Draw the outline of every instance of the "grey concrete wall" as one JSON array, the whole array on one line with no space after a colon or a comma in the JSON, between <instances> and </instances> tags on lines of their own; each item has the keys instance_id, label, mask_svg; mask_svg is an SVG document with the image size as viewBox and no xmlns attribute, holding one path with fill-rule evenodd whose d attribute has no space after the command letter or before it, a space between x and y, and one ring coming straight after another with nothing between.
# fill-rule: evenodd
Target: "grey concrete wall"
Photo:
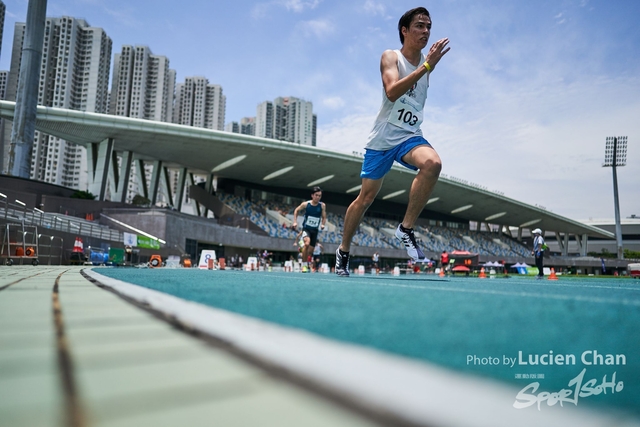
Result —
<instances>
[{"instance_id":1,"label":"grey concrete wall","mask_svg":"<svg viewBox=\"0 0 640 427\"><path fill-rule=\"evenodd\" d=\"M219 225L216 220L197 217L168 210L156 209L149 211L130 209L107 209L103 212L109 216L162 239L166 241L168 249L179 248L184 249L186 238L212 244L221 244L225 246L241 248L265 249L273 251L296 252L291 239L283 239L260 235L248 231L243 227L234 227ZM379 249L380 256L387 258L406 258L406 252L398 249ZM353 245L352 254L356 256L370 256L377 250L374 248L360 247ZM336 244L329 243L323 244L325 254L333 253L337 248ZM107 219L101 219L101 223L113 226Z\"/></svg>"},{"instance_id":2,"label":"grey concrete wall","mask_svg":"<svg viewBox=\"0 0 640 427\"><path fill-rule=\"evenodd\" d=\"M126 208L131 206L130 204L106 201L101 201L63 197L48 195L43 195L41 199L41 209L47 212L55 212L84 218L88 213L93 214L96 220L99 216L100 212L104 209L111 208Z\"/></svg>"},{"instance_id":3,"label":"grey concrete wall","mask_svg":"<svg viewBox=\"0 0 640 427\"><path fill-rule=\"evenodd\" d=\"M87 200L71 198L71 196L76 190L38 181L5 175L0 175L0 192L8 196L10 203L18 199L26 203L29 209L36 207L48 212L66 213L73 216L84 217L88 213L93 213L96 218L100 211L106 208L127 207L132 206L127 204L105 201L101 202L93 200ZM0 197L0 205L4 202Z\"/></svg>"}]
</instances>

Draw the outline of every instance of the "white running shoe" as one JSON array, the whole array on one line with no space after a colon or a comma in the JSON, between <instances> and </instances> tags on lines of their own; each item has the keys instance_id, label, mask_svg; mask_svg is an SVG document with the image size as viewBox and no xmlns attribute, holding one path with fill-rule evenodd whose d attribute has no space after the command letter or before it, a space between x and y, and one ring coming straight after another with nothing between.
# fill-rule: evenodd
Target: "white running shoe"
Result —
<instances>
[{"instance_id":1,"label":"white running shoe","mask_svg":"<svg viewBox=\"0 0 640 427\"><path fill-rule=\"evenodd\" d=\"M339 247L336 251L336 256L335 273L339 276L349 277L349 254L341 253Z\"/></svg>"},{"instance_id":2,"label":"white running shoe","mask_svg":"<svg viewBox=\"0 0 640 427\"><path fill-rule=\"evenodd\" d=\"M426 256L424 254L417 244L414 233L414 229L401 229L401 223L397 228L395 232L395 237L401 240L405 247L409 256L415 261L423 260Z\"/></svg>"}]
</instances>

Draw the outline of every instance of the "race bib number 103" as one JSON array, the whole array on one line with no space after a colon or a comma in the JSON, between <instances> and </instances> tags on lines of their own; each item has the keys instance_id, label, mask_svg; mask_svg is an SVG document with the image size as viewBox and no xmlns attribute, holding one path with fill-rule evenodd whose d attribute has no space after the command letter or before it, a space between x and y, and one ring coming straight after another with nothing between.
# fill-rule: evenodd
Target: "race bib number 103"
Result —
<instances>
[{"instance_id":1,"label":"race bib number 103","mask_svg":"<svg viewBox=\"0 0 640 427\"><path fill-rule=\"evenodd\" d=\"M391 112L387 120L389 123L407 130L414 133L420 126L423 120L423 115L421 106L411 98L405 95L404 95L395 102Z\"/></svg>"}]
</instances>

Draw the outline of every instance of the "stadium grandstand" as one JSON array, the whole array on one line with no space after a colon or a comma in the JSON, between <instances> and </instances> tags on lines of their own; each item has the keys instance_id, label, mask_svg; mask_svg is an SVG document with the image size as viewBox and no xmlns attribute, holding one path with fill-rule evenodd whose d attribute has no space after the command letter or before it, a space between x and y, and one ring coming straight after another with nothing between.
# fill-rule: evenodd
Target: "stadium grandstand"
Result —
<instances>
[{"instance_id":1,"label":"stadium grandstand","mask_svg":"<svg viewBox=\"0 0 640 427\"><path fill-rule=\"evenodd\" d=\"M37 220L57 214L57 219L70 212L110 231L148 234L162 243L157 252L164 256L187 253L195 260L202 249L215 249L219 256L250 256L261 250L272 252L274 264L282 263L296 253L292 243L297 232L291 229L293 209L303 200L308 200L312 186L321 185L328 214L327 228L318 237L324 248L323 261L332 264L347 207L359 190L360 153L347 154L314 147L244 135L130 118L37 106L36 130L85 146L88 151L89 191L98 198L94 201L68 199L71 190L4 176L0 180L5 206L0 221L28 219ZM587 257L589 239L614 239L613 233L513 199L461 179L442 175L416 226L416 234L430 259L438 259L442 251L466 251L479 254L479 262L501 261L505 264L531 263L529 233L530 228L542 228L554 242L556 250L545 264L585 272L600 270L601 261ZM414 173L395 165L355 236L352 249L353 265L369 262L372 254L377 250L387 267L407 260L406 254L392 234L407 204L409 186ZM154 174L143 190L152 207L144 208L126 204L128 170L132 162L141 167L152 165ZM12 120L16 103L0 100L0 117ZM84 224L83 229L66 228L66 252L76 236L91 228ZM169 170L177 171L178 183L176 195L171 193L168 177ZM118 244L114 241L86 235L95 247ZM607 260L608 268L624 271L625 261ZM169 203L164 209L156 206L161 192ZM27 206L9 206L20 195ZM142 261L154 251L141 249L139 254ZM205 182L197 183L195 176L208 176ZM40 217L33 214L33 207L44 212ZM579 253L570 257L569 247Z\"/></svg>"}]
</instances>

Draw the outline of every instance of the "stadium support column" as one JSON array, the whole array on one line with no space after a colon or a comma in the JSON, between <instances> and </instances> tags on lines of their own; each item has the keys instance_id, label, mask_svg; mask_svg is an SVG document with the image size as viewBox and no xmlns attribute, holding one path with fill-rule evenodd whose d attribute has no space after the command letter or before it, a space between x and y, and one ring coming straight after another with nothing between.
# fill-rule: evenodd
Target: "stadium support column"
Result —
<instances>
[{"instance_id":1,"label":"stadium support column","mask_svg":"<svg viewBox=\"0 0 640 427\"><path fill-rule=\"evenodd\" d=\"M579 252L581 256L587 256L587 236L588 235L584 234L581 236L578 234L575 235L576 239L576 243L578 244L578 252Z\"/></svg>"},{"instance_id":2,"label":"stadium support column","mask_svg":"<svg viewBox=\"0 0 640 427\"><path fill-rule=\"evenodd\" d=\"M114 201L114 196L116 193L117 184L119 175L118 157L117 152L113 149L112 153L110 165L108 172L108 176L107 183L110 195L111 195L110 200Z\"/></svg>"},{"instance_id":3,"label":"stadium support column","mask_svg":"<svg viewBox=\"0 0 640 427\"><path fill-rule=\"evenodd\" d=\"M175 207L174 198L171 185L169 169L163 166L161 169L161 180L169 205Z\"/></svg>"},{"instance_id":4,"label":"stadium support column","mask_svg":"<svg viewBox=\"0 0 640 427\"><path fill-rule=\"evenodd\" d=\"M182 205L184 199L185 187L187 175L187 168L180 168L178 174L178 180L174 203L175 210L181 211Z\"/></svg>"},{"instance_id":5,"label":"stadium support column","mask_svg":"<svg viewBox=\"0 0 640 427\"><path fill-rule=\"evenodd\" d=\"M562 255L566 256L566 247L563 240L562 236L557 230L554 234L560 250L562 254Z\"/></svg>"},{"instance_id":6,"label":"stadium support column","mask_svg":"<svg viewBox=\"0 0 640 427\"><path fill-rule=\"evenodd\" d=\"M47 0L29 0L28 6L25 38L23 43L15 110L11 139L11 144L8 167L8 171L11 175L28 179L30 178L31 162L36 121L40 73L46 16Z\"/></svg>"},{"instance_id":7,"label":"stadium support column","mask_svg":"<svg viewBox=\"0 0 640 427\"><path fill-rule=\"evenodd\" d=\"M122 153L120 165L118 165L117 155L116 155L115 150L112 159L112 164L110 176L110 181L112 185L112 196L110 200L125 203L126 201L131 172L131 168L133 161L133 152L129 151L126 151Z\"/></svg>"},{"instance_id":8,"label":"stadium support column","mask_svg":"<svg viewBox=\"0 0 640 427\"><path fill-rule=\"evenodd\" d=\"M192 198L191 197L191 202L193 206L197 216L202 216L202 212L200 206L200 205L197 201ZM195 186L196 184L195 180L195 176L193 173L189 173L189 182L191 186Z\"/></svg>"},{"instance_id":9,"label":"stadium support column","mask_svg":"<svg viewBox=\"0 0 640 427\"><path fill-rule=\"evenodd\" d=\"M582 256L587 256L588 250L588 236L587 234L583 234L582 236L581 255Z\"/></svg>"},{"instance_id":10,"label":"stadium support column","mask_svg":"<svg viewBox=\"0 0 640 427\"><path fill-rule=\"evenodd\" d=\"M88 167L89 181L89 191L96 196L99 201L104 201L106 197L106 193L110 163L113 151L114 141L111 137L99 143L92 143L87 146Z\"/></svg>"},{"instance_id":11,"label":"stadium support column","mask_svg":"<svg viewBox=\"0 0 640 427\"><path fill-rule=\"evenodd\" d=\"M214 177L213 173L209 173L207 179L205 186L205 189L209 195L213 193L213 181ZM208 217L209 210L206 206L204 209L203 215L205 218Z\"/></svg>"},{"instance_id":12,"label":"stadium support column","mask_svg":"<svg viewBox=\"0 0 640 427\"><path fill-rule=\"evenodd\" d=\"M150 183L149 192L149 197L152 206L156 204L158 197L158 193L160 185L160 178L163 167L162 161L156 159L153 163L153 169Z\"/></svg>"},{"instance_id":13,"label":"stadium support column","mask_svg":"<svg viewBox=\"0 0 640 427\"><path fill-rule=\"evenodd\" d=\"M146 174L146 170L145 163L143 159L138 158L135 162L136 168L136 176L138 187L138 191L140 195L149 200L149 194Z\"/></svg>"}]
</instances>

